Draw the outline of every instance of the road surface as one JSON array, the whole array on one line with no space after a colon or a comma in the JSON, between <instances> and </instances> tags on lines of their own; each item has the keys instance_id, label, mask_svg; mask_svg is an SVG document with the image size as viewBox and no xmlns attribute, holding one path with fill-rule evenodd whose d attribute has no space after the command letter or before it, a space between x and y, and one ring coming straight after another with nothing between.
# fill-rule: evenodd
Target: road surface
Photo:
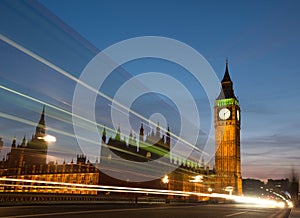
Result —
<instances>
[{"instance_id":1,"label":"road surface","mask_svg":"<svg viewBox=\"0 0 300 218\"><path fill-rule=\"evenodd\" d=\"M18 217L22 218L31 217L61 217L72 218L76 217L97 218L95 217L104 218L148 218L196 218L200 217L207 218L219 218L223 217L242 218L281 218L288 217L289 213L289 209L267 208L260 208L247 205L229 204L199 205L126 205L64 205L28 206L0 207L0 217Z\"/></svg>"}]
</instances>

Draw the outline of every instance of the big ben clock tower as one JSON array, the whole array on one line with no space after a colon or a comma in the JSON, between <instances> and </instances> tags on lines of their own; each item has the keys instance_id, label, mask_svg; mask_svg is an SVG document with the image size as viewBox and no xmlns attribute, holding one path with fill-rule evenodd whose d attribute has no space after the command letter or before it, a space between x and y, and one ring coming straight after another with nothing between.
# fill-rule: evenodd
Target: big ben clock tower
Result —
<instances>
[{"instance_id":1,"label":"big ben clock tower","mask_svg":"<svg viewBox=\"0 0 300 218\"><path fill-rule=\"evenodd\" d=\"M215 103L214 113L215 137L216 148L215 159L215 164L216 174L215 187L218 192L224 192L228 191L238 195L242 194L241 162L240 153L240 109L239 102L235 96L233 88L233 84L230 77L228 69L228 60L226 60L226 67L224 76L221 82L222 89Z\"/></svg>"}]
</instances>

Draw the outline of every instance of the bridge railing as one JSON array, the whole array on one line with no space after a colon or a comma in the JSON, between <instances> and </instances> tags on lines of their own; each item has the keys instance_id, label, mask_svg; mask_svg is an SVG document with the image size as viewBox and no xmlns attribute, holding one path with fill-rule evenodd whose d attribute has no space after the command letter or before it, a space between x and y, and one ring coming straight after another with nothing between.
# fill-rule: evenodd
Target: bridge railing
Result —
<instances>
[{"instance_id":1,"label":"bridge railing","mask_svg":"<svg viewBox=\"0 0 300 218\"><path fill-rule=\"evenodd\" d=\"M148 197L140 196L142 197L132 196L112 196L78 195L53 194L28 193L0 193L0 206L26 205L31 205L54 204L75 204L86 203L84 204L90 203L94 204L97 203L101 204L102 203L116 203L129 204L140 203L161 204L165 203L165 198Z\"/></svg>"}]
</instances>

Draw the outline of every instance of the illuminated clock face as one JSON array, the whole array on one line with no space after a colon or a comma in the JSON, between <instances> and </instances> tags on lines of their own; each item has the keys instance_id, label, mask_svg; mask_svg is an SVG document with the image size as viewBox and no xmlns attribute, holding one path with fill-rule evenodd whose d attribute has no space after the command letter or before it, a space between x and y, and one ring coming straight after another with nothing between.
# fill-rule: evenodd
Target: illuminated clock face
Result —
<instances>
[{"instance_id":1,"label":"illuminated clock face","mask_svg":"<svg viewBox=\"0 0 300 218\"><path fill-rule=\"evenodd\" d=\"M219 118L223 120L225 120L229 118L231 114L229 109L228 108L224 108L220 110L219 113Z\"/></svg>"},{"instance_id":2,"label":"illuminated clock face","mask_svg":"<svg viewBox=\"0 0 300 218\"><path fill-rule=\"evenodd\" d=\"M240 112L241 111L237 110L237 119L239 122L240 118Z\"/></svg>"}]
</instances>

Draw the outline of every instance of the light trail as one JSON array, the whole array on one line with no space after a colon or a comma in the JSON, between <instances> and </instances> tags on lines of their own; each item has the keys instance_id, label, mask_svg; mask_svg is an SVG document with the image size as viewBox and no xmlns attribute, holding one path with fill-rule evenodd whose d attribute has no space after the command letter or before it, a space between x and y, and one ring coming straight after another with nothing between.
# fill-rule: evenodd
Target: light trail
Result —
<instances>
[{"instance_id":1,"label":"light trail","mask_svg":"<svg viewBox=\"0 0 300 218\"><path fill-rule=\"evenodd\" d=\"M33 185L27 185L9 184L1 184L2 186L9 187L20 187L20 186L29 188L40 189L66 189L70 190L89 191L96 191L109 192L126 193L130 193L149 194L153 194L162 195L166 195L166 193L151 191L143 191L125 190L118 190L94 188L82 188L74 187L56 186L51 186ZM181 194L177 194L175 193L171 195L178 196L187 196L189 195Z\"/></svg>"},{"instance_id":2,"label":"light trail","mask_svg":"<svg viewBox=\"0 0 300 218\"><path fill-rule=\"evenodd\" d=\"M140 115L129 108L127 108L109 97L90 86L84 83L78 79L62 69L53 64L47 60L41 57L17 43L2 35L0 35L1 40L26 54L44 64L57 72L61 74L94 92L113 103L122 108L127 110L138 117L154 126L158 126L158 125ZM71 116L74 116L80 119L96 126L104 128L104 126L83 117L78 116L77 114L73 114L70 112L40 100L16 91L4 86L0 85L0 88L23 97L47 106L54 109L67 114ZM171 136L181 141L190 146L196 150L201 152L208 155L202 151L195 146L189 143L183 139L174 134L175 133L170 132ZM72 134L65 132L54 130L56 129L50 129L54 132L67 136L75 138ZM26 123L25 119L19 118L12 118L12 116L6 114L6 118L12 119L21 122ZM153 147L151 151L153 153L159 153L162 151L158 148ZM80 139L93 143L96 143L90 140L80 137ZM105 128L112 132L116 132L116 130L106 127ZM167 130L161 127L160 127L163 131L167 132ZM36 123L30 123L33 127ZM143 149L147 150L147 146ZM131 153L133 156L137 154ZM171 165L170 163L166 165Z\"/></svg>"},{"instance_id":3,"label":"light trail","mask_svg":"<svg viewBox=\"0 0 300 218\"><path fill-rule=\"evenodd\" d=\"M72 116L73 114L70 112L53 105L41 100L32 97L7 87L0 85L0 88L7 91L12 93L30 100L39 103L48 107L66 114L70 116ZM114 133L118 133L116 132L118 131L113 129L92 121L83 117L74 114L75 118L76 117L80 119L98 127L105 128L109 131L113 132ZM143 141L143 149L158 154L162 152L162 151L163 150L156 146L148 146L151 145ZM48 115L49 116L61 121L65 122L69 124L73 124L74 125L71 121L67 121L57 117ZM19 120L23 118L15 119L15 121L17 121L30 125L34 126L37 124L32 122L31 123L31 124L25 122L21 120ZM66 132L63 135L71 137L77 139L75 138L77 137L72 134ZM88 139L83 139L82 137L78 137L78 138L88 142L96 144L95 143L95 142ZM130 153L135 156L140 156L140 155L123 150L121 151L125 152ZM88 129L89 126L85 126L81 123L80 127L83 128ZM58 133L63 133L60 131L54 131L54 129L50 128L48 128L48 129ZM12 116L9 116L8 113L6 118L11 119ZM118 149L114 148L112 148L116 150ZM175 155L174 153L173 156ZM178 155L180 154L175 154Z\"/></svg>"},{"instance_id":4,"label":"light trail","mask_svg":"<svg viewBox=\"0 0 300 218\"><path fill-rule=\"evenodd\" d=\"M34 126L36 125L36 123L25 119L8 114L0 112L0 117L1 117L29 125ZM135 162L122 159L123 158L117 158L119 159L114 159L113 162L117 163L123 166L125 164L130 167L133 168L136 166ZM144 157L140 155L141 154L131 152L118 148L113 147L108 145L108 149L109 148L113 150L123 152L139 157ZM53 132L67 136L73 138L77 138L72 134L67 132L59 131L53 128L48 127L48 130ZM161 167L153 167L151 168L147 168L147 172L161 170ZM171 163L162 161L159 161L159 163L165 166L173 166ZM95 142L90 140L86 138L80 138L83 140L88 142L95 143ZM147 176L149 177L151 175L145 174L142 175L143 176ZM132 173L134 172L130 171L128 172ZM140 174L137 173L137 175L141 175ZM168 154L167 157L169 157ZM117 168L116 168L117 170L119 169Z\"/></svg>"},{"instance_id":5,"label":"light trail","mask_svg":"<svg viewBox=\"0 0 300 218\"><path fill-rule=\"evenodd\" d=\"M9 88L2 85L0 85L0 88L7 91L15 94L30 100L41 104L53 109L64 113L71 116L75 116L75 117L80 119L89 123L97 126L98 127L104 128L104 127L109 130L113 132L116 132L116 130L106 127L103 125L97 123L85 118L80 116L76 114L72 114L72 113L66 110L65 110L53 105L41 100L34 98L30 96L14 90Z\"/></svg>"},{"instance_id":6,"label":"light trail","mask_svg":"<svg viewBox=\"0 0 300 218\"><path fill-rule=\"evenodd\" d=\"M2 117L29 125L33 125L32 126L36 125L36 123L28 120L7 114L0 112L0 117ZM121 158L120 158L116 160L114 158L113 162L117 163L123 166L124 166L125 163L128 167L134 168L136 166L135 162L129 162ZM66 132L58 131L57 130L52 128L48 128L49 130L57 133L62 134L66 136L75 138L76 137L72 134ZM154 167L156 168L147 168L147 172L156 171L162 169L158 167ZM122 151L124 150L109 146L108 147L114 150L124 152ZM140 155L135 153L129 152L128 152L129 154L134 155L138 157L144 157ZM164 165L168 166L172 165L170 163L166 163L162 161L159 162ZM93 142L85 138L83 138L81 139L89 142ZM151 172L150 175L146 174L142 174L143 177L144 176L148 176L150 179ZM127 172L130 173L134 173L131 171ZM142 175L138 173L137 173L135 174L138 175ZM117 167L116 170L119 170Z\"/></svg>"},{"instance_id":7,"label":"light trail","mask_svg":"<svg viewBox=\"0 0 300 218\"><path fill-rule=\"evenodd\" d=\"M126 187L113 186L97 185L89 185L85 184L69 183L57 182L49 181L35 180L21 179L1 178L0 177L0 181L22 182L29 183L47 184L56 185L60 185L65 186L78 187L84 190L83 187L87 190L96 189L94 190L101 191L122 192L144 193L152 194L175 195L179 195L186 196L190 195L187 192L177 191L162 190L156 189L136 188ZM21 184L16 184L17 186L21 186ZM31 185L32 188L36 185Z\"/></svg>"},{"instance_id":8,"label":"light trail","mask_svg":"<svg viewBox=\"0 0 300 218\"><path fill-rule=\"evenodd\" d=\"M33 58L49 67L59 73L74 81L79 84L100 96L115 104L121 108L126 109L124 110L128 111L144 121L149 123L154 126L158 127L158 125L150 120L141 115L129 108L128 108L115 100L89 85L83 82L66 71L60 68L47 60L27 49L21 45L10 39L1 34L0 35L0 39L6 43L21 51L26 54ZM173 133L171 132L170 131L170 135L175 138L194 149L202 153L202 154L209 155L201 149L192 144ZM163 128L160 128L164 131L167 132L167 130Z\"/></svg>"},{"instance_id":9,"label":"light trail","mask_svg":"<svg viewBox=\"0 0 300 218\"><path fill-rule=\"evenodd\" d=\"M78 188L81 190L91 190L102 191L119 192L134 193L151 194L170 195L189 196L193 195L198 196L214 198L219 198L231 200L241 203L244 203L254 205L259 205L265 207L279 207L281 208L285 206L284 201L279 201L264 199L253 197L249 197L232 195L216 193L209 193L211 194L206 193L194 192L182 191L159 189L138 188L128 187L111 186L103 185L92 185L84 184L70 183L58 182L48 181L34 180L22 179L4 178L0 178L0 181L15 182L34 183L43 184L58 185L62 185L62 188L66 188L68 186ZM16 186L21 186L21 184L16 184ZM30 185L33 187L35 185ZM14 184L11 185L15 186ZM8 184L3 184L6 185Z\"/></svg>"},{"instance_id":10,"label":"light trail","mask_svg":"<svg viewBox=\"0 0 300 218\"><path fill-rule=\"evenodd\" d=\"M14 94L25 98L35 102L39 103L48 107L66 114L72 116L72 113L66 110L62 109L58 107L41 100L32 97L25 94L4 86L0 84L0 88L4 90ZM37 124L34 122L32 122L28 120L0 112L0 116L8 119L23 123L29 125L34 126ZM156 146L150 146L150 144L145 142L143 142L143 146L141 148L152 153L160 154L164 151L162 149ZM106 128L109 131L116 133L118 131L102 125L91 121L83 117L74 114L74 116L98 127ZM48 130L76 139L75 135L67 132L59 131L53 128L48 127ZM120 151L134 156L141 157L143 157L139 154L120 149L107 145L110 149L112 149L116 151ZM67 121L57 117L49 115L51 117L69 124L73 124L74 125L71 121ZM77 137L82 140L88 142L95 144L95 142L88 139L89 138ZM162 163L167 166L174 166L171 164L160 161L160 163ZM83 128L88 129L88 126L85 126L81 123L80 127ZM170 154L168 154L164 157L170 157ZM175 154L178 156L181 154ZM175 155L173 152L173 156Z\"/></svg>"},{"instance_id":11,"label":"light trail","mask_svg":"<svg viewBox=\"0 0 300 218\"><path fill-rule=\"evenodd\" d=\"M0 117L1 117L15 121L29 125L34 126L36 125L36 123L25 119L8 114L0 112ZM53 128L49 127L48 126L48 130L66 136L73 138L77 138L72 134L67 132L61 131L59 131ZM141 154L131 152L118 148L113 147L111 146L107 146L111 149L117 151L119 151L130 154L131 155L139 157L144 157L140 155ZM93 141L88 139L88 138L78 137L83 140L92 143L96 143ZM166 166L173 166L172 164L161 161L158 162ZM128 163L133 163L129 166L135 166L135 162L133 161L132 161ZM120 161L125 161L121 158L117 159ZM157 168L156 170L158 170L162 168ZM150 170L149 167L148 170ZM155 169L151 169L154 170L155 170Z\"/></svg>"},{"instance_id":12,"label":"light trail","mask_svg":"<svg viewBox=\"0 0 300 218\"><path fill-rule=\"evenodd\" d=\"M0 112L0 117L1 117L15 121L29 125L34 126L36 126L36 123L25 119L8 114ZM59 131L53 128L50 127L46 128L50 131L60 134L70 137L71 137L75 138L74 134L68 133L63 131ZM94 142L88 139L81 137L79 138L81 139L88 142L94 143Z\"/></svg>"}]
</instances>

